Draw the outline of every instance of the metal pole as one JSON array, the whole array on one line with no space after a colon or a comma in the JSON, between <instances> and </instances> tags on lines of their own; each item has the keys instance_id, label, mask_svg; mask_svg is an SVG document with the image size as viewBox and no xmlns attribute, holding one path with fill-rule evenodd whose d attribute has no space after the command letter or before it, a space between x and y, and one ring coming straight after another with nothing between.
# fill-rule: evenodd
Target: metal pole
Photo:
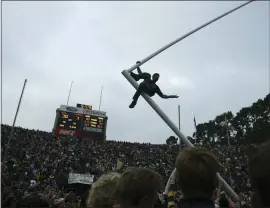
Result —
<instances>
[{"instance_id":1,"label":"metal pole","mask_svg":"<svg viewBox=\"0 0 270 208\"><path fill-rule=\"evenodd\" d=\"M180 127L180 121L181 123L180 119L181 121L180 116L180 105L178 105L178 120L179 128L179 132L181 130ZM180 137L179 139L179 149L181 152L182 148L182 143Z\"/></svg>"},{"instance_id":2,"label":"metal pole","mask_svg":"<svg viewBox=\"0 0 270 208\"><path fill-rule=\"evenodd\" d=\"M137 64L128 69L127 71L130 72L137 68L139 66L143 64L151 59L157 55L175 44L189 36L198 31L211 24L220 19L237 10L245 6L255 0L251 0L247 2L225 13L219 16L204 24L200 26L186 34L177 39L161 48L141 61L140 60L140 64Z\"/></svg>"},{"instance_id":3,"label":"metal pole","mask_svg":"<svg viewBox=\"0 0 270 208\"><path fill-rule=\"evenodd\" d=\"M181 122L180 115L180 105L178 105L178 114L179 126L179 130L181 130L180 126Z\"/></svg>"},{"instance_id":4,"label":"metal pole","mask_svg":"<svg viewBox=\"0 0 270 208\"><path fill-rule=\"evenodd\" d=\"M167 195L169 191L170 187L170 185L175 183L176 169L174 169L171 174L168 180L165 188L164 193L165 194Z\"/></svg>"},{"instance_id":5,"label":"metal pole","mask_svg":"<svg viewBox=\"0 0 270 208\"><path fill-rule=\"evenodd\" d=\"M82 119L81 124L81 129L80 127L81 131L83 131L85 130L84 124L85 120L85 109L83 109Z\"/></svg>"},{"instance_id":6,"label":"metal pole","mask_svg":"<svg viewBox=\"0 0 270 208\"><path fill-rule=\"evenodd\" d=\"M101 88L100 100L99 105L99 112L100 110L102 98L103 86Z\"/></svg>"},{"instance_id":7,"label":"metal pole","mask_svg":"<svg viewBox=\"0 0 270 208\"><path fill-rule=\"evenodd\" d=\"M72 81L69 92L67 101L67 105L68 105L70 97L72 87L73 83L73 81Z\"/></svg>"},{"instance_id":8,"label":"metal pole","mask_svg":"<svg viewBox=\"0 0 270 208\"><path fill-rule=\"evenodd\" d=\"M195 136L195 141L194 141L196 145L197 143L196 144L197 138L197 126L195 120L195 115L196 114L192 113L193 115L193 119L195 132L194 138Z\"/></svg>"},{"instance_id":9,"label":"metal pole","mask_svg":"<svg viewBox=\"0 0 270 208\"><path fill-rule=\"evenodd\" d=\"M192 143L187 139L185 135L180 132L178 128L169 118L159 107L149 96L144 93L142 93L143 98L148 102L148 103L156 112L164 121L172 130L179 138L181 138L188 148L189 147L194 147ZM219 174L218 172L217 175L217 176L220 181L223 185L226 190L227 190L228 194L236 200L238 201L238 196ZM124 70L122 73L125 78L129 81L132 86L136 89L138 88L138 83L132 78L127 70Z\"/></svg>"},{"instance_id":10,"label":"metal pole","mask_svg":"<svg viewBox=\"0 0 270 208\"><path fill-rule=\"evenodd\" d=\"M20 97L19 101L15 115L13 123L10 134L8 141L6 145L6 148L4 156L4 161L5 161L7 154L10 143L11 140L14 132L14 129L16 121L20 107L23 95L27 81L27 79L25 79L24 83Z\"/></svg>"}]
</instances>

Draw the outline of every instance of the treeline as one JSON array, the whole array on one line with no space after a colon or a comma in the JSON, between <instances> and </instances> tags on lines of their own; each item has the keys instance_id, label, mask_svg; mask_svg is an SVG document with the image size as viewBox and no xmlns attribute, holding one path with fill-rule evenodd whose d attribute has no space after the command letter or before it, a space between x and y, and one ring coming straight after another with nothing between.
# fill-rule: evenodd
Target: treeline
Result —
<instances>
[{"instance_id":1,"label":"treeline","mask_svg":"<svg viewBox=\"0 0 270 208\"><path fill-rule=\"evenodd\" d=\"M230 111L217 116L214 120L199 124L195 127L197 131L193 133L193 137L187 137L193 144L195 136L198 144L199 142L211 144L215 144L226 145L230 142L230 145L242 144L259 143L263 142L270 139L270 93L264 99L260 99L249 107L244 107L235 115ZM178 139L171 135L166 141L167 144L176 144Z\"/></svg>"},{"instance_id":2,"label":"treeline","mask_svg":"<svg viewBox=\"0 0 270 208\"><path fill-rule=\"evenodd\" d=\"M196 127L197 131L192 137L196 136L197 140L202 142L224 144L228 144L228 137L230 144L241 144L260 143L270 139L270 93L264 99L260 99L249 107L244 107L235 115L230 111L217 116L214 120L211 120L205 123L198 124Z\"/></svg>"}]
</instances>

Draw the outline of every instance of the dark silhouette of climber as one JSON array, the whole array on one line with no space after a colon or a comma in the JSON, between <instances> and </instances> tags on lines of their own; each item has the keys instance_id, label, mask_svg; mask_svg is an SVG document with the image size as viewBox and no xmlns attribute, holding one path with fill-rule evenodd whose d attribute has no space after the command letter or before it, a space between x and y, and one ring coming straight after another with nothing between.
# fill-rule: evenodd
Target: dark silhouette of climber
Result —
<instances>
[{"instance_id":1,"label":"dark silhouette of climber","mask_svg":"<svg viewBox=\"0 0 270 208\"><path fill-rule=\"evenodd\" d=\"M145 93L151 97L155 95L157 93L161 98L166 99L173 98L177 98L180 96L174 95L164 95L159 88L156 83L159 79L160 75L158 73L154 73L151 80L151 75L148 73L142 72L140 68L141 67L137 67L138 74L136 74L132 72L130 73L134 80L138 81L141 79L145 80L144 81L140 83L140 84L136 92L133 97L133 100L129 106L129 108L134 108L141 93ZM140 63L139 61L135 63L137 64Z\"/></svg>"}]
</instances>

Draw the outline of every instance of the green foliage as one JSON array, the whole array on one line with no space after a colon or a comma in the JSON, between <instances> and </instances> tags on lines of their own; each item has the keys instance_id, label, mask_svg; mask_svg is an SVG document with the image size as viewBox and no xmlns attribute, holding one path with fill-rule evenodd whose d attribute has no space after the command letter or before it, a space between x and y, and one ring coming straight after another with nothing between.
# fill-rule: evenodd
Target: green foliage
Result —
<instances>
[{"instance_id":1,"label":"green foliage","mask_svg":"<svg viewBox=\"0 0 270 208\"><path fill-rule=\"evenodd\" d=\"M260 143L270 139L270 93L264 99L260 99L249 107L244 107L234 116L232 112L230 111L217 116L215 119L208 122L197 125L197 131L196 135L198 140L209 143L228 144L228 137L231 144L237 144Z\"/></svg>"},{"instance_id":2,"label":"green foliage","mask_svg":"<svg viewBox=\"0 0 270 208\"><path fill-rule=\"evenodd\" d=\"M171 136L166 140L166 144L169 145L173 145L177 144L178 138L174 137L175 136Z\"/></svg>"}]
</instances>

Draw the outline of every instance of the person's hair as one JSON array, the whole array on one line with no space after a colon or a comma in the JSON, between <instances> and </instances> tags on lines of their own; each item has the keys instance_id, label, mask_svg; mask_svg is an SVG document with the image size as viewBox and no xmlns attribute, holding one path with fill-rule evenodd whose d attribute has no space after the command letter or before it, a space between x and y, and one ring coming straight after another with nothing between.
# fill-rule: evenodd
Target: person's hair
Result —
<instances>
[{"instance_id":1,"label":"person's hair","mask_svg":"<svg viewBox=\"0 0 270 208\"><path fill-rule=\"evenodd\" d=\"M176 160L177 180L179 186L185 196L190 197L203 197L211 199L214 191L217 186L218 182L216 174L219 170L219 164L215 157L211 152L204 148L198 147L192 148L187 148L180 152Z\"/></svg>"},{"instance_id":2,"label":"person's hair","mask_svg":"<svg viewBox=\"0 0 270 208\"><path fill-rule=\"evenodd\" d=\"M133 168L129 168L124 171L119 181L116 193L117 199L118 202L123 206L137 206L140 204L141 200L145 198L146 196L149 201L153 200L153 205L156 199L157 193L161 186L161 176L156 172L147 168L139 168L135 167Z\"/></svg>"},{"instance_id":3,"label":"person's hair","mask_svg":"<svg viewBox=\"0 0 270 208\"><path fill-rule=\"evenodd\" d=\"M260 203L262 207L270 207L270 165L266 164L269 163L270 159L270 141L267 142L262 144L256 148L255 148L253 153L249 155L249 160L248 164L249 168L249 173L251 185L254 192L253 199L254 197L254 202L256 201Z\"/></svg>"},{"instance_id":4,"label":"person's hair","mask_svg":"<svg viewBox=\"0 0 270 208\"><path fill-rule=\"evenodd\" d=\"M153 76L160 76L159 73L154 73Z\"/></svg>"},{"instance_id":5,"label":"person's hair","mask_svg":"<svg viewBox=\"0 0 270 208\"><path fill-rule=\"evenodd\" d=\"M92 186L89 196L87 201L88 207L94 208L101 207L113 207L114 203L115 203L114 196L117 185L118 182L121 175L118 173L110 172L112 173L105 174L100 177Z\"/></svg>"}]
</instances>

